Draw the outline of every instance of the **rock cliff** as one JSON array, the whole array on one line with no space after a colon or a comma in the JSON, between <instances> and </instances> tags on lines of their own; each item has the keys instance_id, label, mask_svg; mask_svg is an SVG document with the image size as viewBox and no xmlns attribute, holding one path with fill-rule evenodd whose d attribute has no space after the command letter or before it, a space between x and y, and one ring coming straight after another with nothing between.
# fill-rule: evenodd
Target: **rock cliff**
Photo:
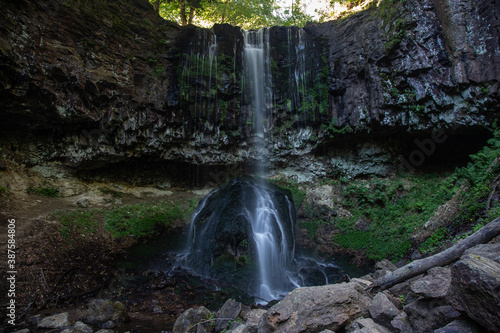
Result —
<instances>
[{"instance_id":1,"label":"rock cliff","mask_svg":"<svg viewBox=\"0 0 500 333\"><path fill-rule=\"evenodd\" d=\"M274 170L296 173L308 177L343 174L349 176L392 173L402 166L407 169L465 156L484 144L489 133L481 126L490 124L498 117L500 64L499 32L500 3L483 0L385 0L367 10L344 19L305 27L274 27L267 30L269 78L271 82L266 93L270 97L264 118L265 137L257 136L254 113L247 102L243 53L244 36L240 28L219 24L210 29L177 26L158 17L146 0L108 2L77 0L23 1L5 0L0 15L0 142L4 155L30 165L57 163L77 171L113 166L124 161L159 163L173 175L189 172L196 181L214 180L221 167L232 177L244 172L247 165L268 161Z\"/></svg>"}]
</instances>

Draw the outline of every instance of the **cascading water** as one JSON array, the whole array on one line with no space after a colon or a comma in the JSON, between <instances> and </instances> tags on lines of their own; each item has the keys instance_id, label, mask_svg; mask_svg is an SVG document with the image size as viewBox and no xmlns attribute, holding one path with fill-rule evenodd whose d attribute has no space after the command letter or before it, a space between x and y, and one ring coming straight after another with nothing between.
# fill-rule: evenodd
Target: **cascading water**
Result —
<instances>
[{"instance_id":1,"label":"cascading water","mask_svg":"<svg viewBox=\"0 0 500 333\"><path fill-rule=\"evenodd\" d=\"M244 212L248 217L251 224L251 232L255 243L258 272L257 286L255 294L259 299L269 301L277 298L289 289L286 287L293 283L289 273L291 268L295 252L295 242L293 238L293 232L287 232L288 229L293 231L295 218L293 216L295 207L291 203L289 198L287 198L288 208L288 216L281 217L266 186L254 186L257 201L255 207L251 210L245 207Z\"/></svg>"},{"instance_id":2,"label":"cascading water","mask_svg":"<svg viewBox=\"0 0 500 333\"><path fill-rule=\"evenodd\" d=\"M280 299L296 287L321 284L337 281L342 277L340 269L334 264L323 264L310 258L296 257L294 234L296 215L291 193L263 180L250 177L233 179L228 185L211 193L201 201L192 219L189 231L187 247L178 260L179 265L192 271L196 274L214 279L221 285L232 285L252 296L257 303L264 304L275 299Z\"/></svg>"},{"instance_id":3,"label":"cascading water","mask_svg":"<svg viewBox=\"0 0 500 333\"><path fill-rule=\"evenodd\" d=\"M340 268L330 264L319 264L313 260L302 258L296 258L294 232L296 221L295 207L290 193L261 179L268 172L270 155L273 99L269 36L269 28L256 31L244 31L241 109L252 126L253 135L250 141L255 152L255 169L256 179L250 177L235 179L228 185L211 193L201 201L191 223L186 250L179 257L178 265L188 269L199 275L216 279L219 283L236 286L254 297L257 303L266 303L272 300L282 298L286 293L299 286L325 283L337 280L341 277ZM296 108L304 106L303 102L306 98L306 87L307 81L305 55L301 29L298 36L299 44L293 48L288 46L289 55L294 48L294 70L289 69L290 98ZM213 84L211 79L217 39L213 35L208 54L209 77L208 84L209 89ZM209 102L218 96L209 94ZM289 43L292 35L288 33Z\"/></svg>"},{"instance_id":4,"label":"cascading water","mask_svg":"<svg viewBox=\"0 0 500 333\"><path fill-rule=\"evenodd\" d=\"M256 138L255 148L257 152L257 156L261 156L261 161L257 162L258 167L256 172L261 175L265 172L267 161L269 158L269 152L267 148L265 136L269 126L268 121L269 110L272 108L272 91L271 84L272 80L270 68L269 45L269 29L261 29L256 31L244 31L244 44L243 51L244 55L243 59L244 63L244 82L245 86L243 100L245 105L247 104L252 115L252 120Z\"/></svg>"}]
</instances>

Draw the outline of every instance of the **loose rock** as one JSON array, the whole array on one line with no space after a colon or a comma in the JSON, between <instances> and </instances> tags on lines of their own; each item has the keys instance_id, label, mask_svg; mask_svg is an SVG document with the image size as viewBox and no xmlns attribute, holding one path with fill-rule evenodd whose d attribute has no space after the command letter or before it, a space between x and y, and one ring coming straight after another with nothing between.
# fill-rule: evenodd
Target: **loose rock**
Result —
<instances>
[{"instance_id":1,"label":"loose rock","mask_svg":"<svg viewBox=\"0 0 500 333\"><path fill-rule=\"evenodd\" d=\"M292 333L299 332L320 331L326 329L336 331L348 325L357 318L367 314L367 307L370 299L361 285L355 282L315 287L298 288L291 292L281 301L268 310L262 317L259 324L259 332L263 333L276 331Z\"/></svg>"},{"instance_id":2,"label":"loose rock","mask_svg":"<svg viewBox=\"0 0 500 333\"><path fill-rule=\"evenodd\" d=\"M469 317L486 328L490 332L500 332L500 264L492 260L485 257L470 254L464 256L452 266L451 273L452 281L453 305L459 309L465 311Z\"/></svg>"},{"instance_id":3,"label":"loose rock","mask_svg":"<svg viewBox=\"0 0 500 333\"><path fill-rule=\"evenodd\" d=\"M50 316L43 319L37 324L38 328L62 328L68 326L72 326L74 322L69 318L69 314L65 312L66 313L62 313Z\"/></svg>"}]
</instances>

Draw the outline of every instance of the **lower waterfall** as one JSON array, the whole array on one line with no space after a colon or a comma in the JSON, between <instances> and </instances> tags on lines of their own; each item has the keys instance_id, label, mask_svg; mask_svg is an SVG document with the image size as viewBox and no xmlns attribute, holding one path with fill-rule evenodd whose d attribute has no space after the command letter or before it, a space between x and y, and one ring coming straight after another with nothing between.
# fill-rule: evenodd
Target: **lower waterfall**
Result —
<instances>
[{"instance_id":1,"label":"lower waterfall","mask_svg":"<svg viewBox=\"0 0 500 333\"><path fill-rule=\"evenodd\" d=\"M201 201L190 225L187 245L178 264L198 275L211 278L223 284L233 285L255 298L256 303L265 304L272 300L283 298L287 292L301 286L326 283L339 280L342 276L340 269L335 264L321 264L314 260L296 256L294 232L297 217L291 193L263 180L245 177L232 180L228 185L211 193Z\"/></svg>"}]
</instances>

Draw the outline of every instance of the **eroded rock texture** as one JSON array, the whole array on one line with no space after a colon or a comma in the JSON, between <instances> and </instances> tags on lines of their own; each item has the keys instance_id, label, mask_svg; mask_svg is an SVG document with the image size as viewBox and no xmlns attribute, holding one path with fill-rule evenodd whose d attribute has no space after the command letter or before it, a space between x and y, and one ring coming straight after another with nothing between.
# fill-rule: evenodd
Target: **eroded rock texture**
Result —
<instances>
[{"instance_id":1,"label":"eroded rock texture","mask_svg":"<svg viewBox=\"0 0 500 333\"><path fill-rule=\"evenodd\" d=\"M30 165L57 161L77 170L102 167L126 160L157 162L166 161L173 175L188 166L207 177L209 167L249 165L268 160L274 169L289 170L310 177L341 173L351 176L371 174L390 174L402 165L406 168L419 167L425 162L408 153L420 148L425 159L443 161L466 155L483 145L487 136L480 126L490 124L498 115L500 66L499 31L500 3L483 0L387 1L343 20L297 28L273 27L268 30L267 65L271 73L267 92L271 98L264 116L264 137L256 135L255 115L245 94L243 50L244 38L240 28L219 24L208 30L191 26L183 28L160 19L146 0L89 3L82 0L18 1L5 0L0 15L0 122L2 147ZM231 169L231 176L237 176L243 170Z\"/></svg>"}]
</instances>

